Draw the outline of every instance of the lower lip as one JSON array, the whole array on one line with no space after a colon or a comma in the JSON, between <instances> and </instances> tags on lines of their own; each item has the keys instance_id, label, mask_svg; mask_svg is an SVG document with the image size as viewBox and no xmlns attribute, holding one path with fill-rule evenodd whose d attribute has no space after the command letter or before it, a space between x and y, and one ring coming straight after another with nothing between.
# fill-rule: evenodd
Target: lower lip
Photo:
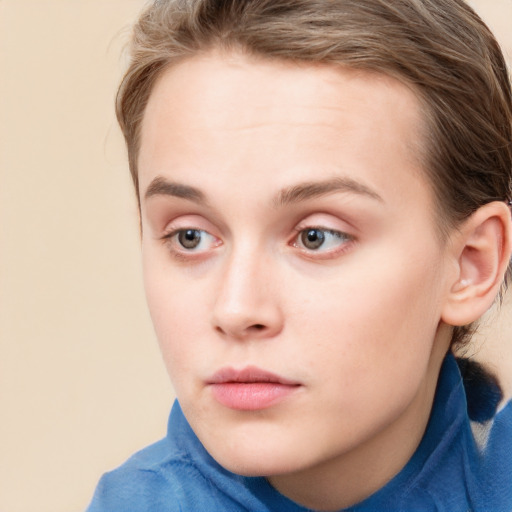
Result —
<instances>
[{"instance_id":1,"label":"lower lip","mask_svg":"<svg viewBox=\"0 0 512 512\"><path fill-rule=\"evenodd\" d=\"M271 382L241 383L233 382L210 385L213 395L218 402L230 409L251 411L264 409L275 405L297 391L300 386L292 385L287 385Z\"/></svg>"}]
</instances>

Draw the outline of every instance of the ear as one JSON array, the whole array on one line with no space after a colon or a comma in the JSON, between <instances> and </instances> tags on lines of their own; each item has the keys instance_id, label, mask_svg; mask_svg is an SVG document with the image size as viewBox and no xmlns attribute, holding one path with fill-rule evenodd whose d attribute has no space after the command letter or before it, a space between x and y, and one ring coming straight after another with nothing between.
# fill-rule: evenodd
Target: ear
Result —
<instances>
[{"instance_id":1,"label":"ear","mask_svg":"<svg viewBox=\"0 0 512 512\"><path fill-rule=\"evenodd\" d=\"M490 308L498 293L510 261L512 246L512 224L510 208L505 202L493 202L483 206L467 219L452 238L452 247L457 271L442 311L442 320L449 325L458 326L466 325L477 320Z\"/></svg>"}]
</instances>

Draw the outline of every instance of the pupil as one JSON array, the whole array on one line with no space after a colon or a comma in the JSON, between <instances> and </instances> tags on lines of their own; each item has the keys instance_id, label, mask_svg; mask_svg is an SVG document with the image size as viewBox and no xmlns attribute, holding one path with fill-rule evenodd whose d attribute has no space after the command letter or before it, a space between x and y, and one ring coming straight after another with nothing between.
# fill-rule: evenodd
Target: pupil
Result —
<instances>
[{"instance_id":1,"label":"pupil","mask_svg":"<svg viewBox=\"0 0 512 512\"><path fill-rule=\"evenodd\" d=\"M311 249L316 249L320 247L324 243L325 237L324 233L320 230L316 229L312 229L305 231L302 235L302 242L306 248Z\"/></svg>"},{"instance_id":2,"label":"pupil","mask_svg":"<svg viewBox=\"0 0 512 512\"><path fill-rule=\"evenodd\" d=\"M183 247L188 249L192 249L198 246L200 242L201 237L198 230L187 230L179 233L178 238L180 243Z\"/></svg>"}]
</instances>

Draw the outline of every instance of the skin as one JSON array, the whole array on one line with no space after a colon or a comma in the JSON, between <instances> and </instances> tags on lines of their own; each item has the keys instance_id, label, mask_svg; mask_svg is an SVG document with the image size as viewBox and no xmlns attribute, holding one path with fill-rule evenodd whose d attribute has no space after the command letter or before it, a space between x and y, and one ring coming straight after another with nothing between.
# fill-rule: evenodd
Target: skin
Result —
<instances>
[{"instance_id":1,"label":"skin","mask_svg":"<svg viewBox=\"0 0 512 512\"><path fill-rule=\"evenodd\" d=\"M431 187L426 181L414 148L420 147L422 119L413 91L392 78L340 68L264 61L239 54L212 52L180 62L160 77L151 95L143 121L139 160L144 278L149 308L168 371L185 415L204 446L221 465L239 474L266 476L274 487L296 502L320 510L333 510L354 504L373 493L398 473L414 452L426 428L441 362L449 347L451 329L441 318L457 273L451 243L441 244L433 212ZM221 367L240 369L250 364L299 383L295 391L276 405L257 411L232 410L216 401L206 381ZM322 228L327 240L317 250L304 246L301 235L307 228ZM186 229L200 230L201 242L195 249L184 248L179 235Z\"/></svg>"}]
</instances>

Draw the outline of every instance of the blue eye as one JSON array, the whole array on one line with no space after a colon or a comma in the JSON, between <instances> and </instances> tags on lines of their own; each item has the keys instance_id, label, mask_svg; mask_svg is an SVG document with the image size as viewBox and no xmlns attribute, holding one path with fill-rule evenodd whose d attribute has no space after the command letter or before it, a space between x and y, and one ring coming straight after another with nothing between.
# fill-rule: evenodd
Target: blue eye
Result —
<instances>
[{"instance_id":1,"label":"blue eye","mask_svg":"<svg viewBox=\"0 0 512 512\"><path fill-rule=\"evenodd\" d=\"M306 228L308 229L301 230L298 237L298 241L296 245L311 251L327 250L331 250L345 243L350 240L349 236L341 232L320 228Z\"/></svg>"}]
</instances>

